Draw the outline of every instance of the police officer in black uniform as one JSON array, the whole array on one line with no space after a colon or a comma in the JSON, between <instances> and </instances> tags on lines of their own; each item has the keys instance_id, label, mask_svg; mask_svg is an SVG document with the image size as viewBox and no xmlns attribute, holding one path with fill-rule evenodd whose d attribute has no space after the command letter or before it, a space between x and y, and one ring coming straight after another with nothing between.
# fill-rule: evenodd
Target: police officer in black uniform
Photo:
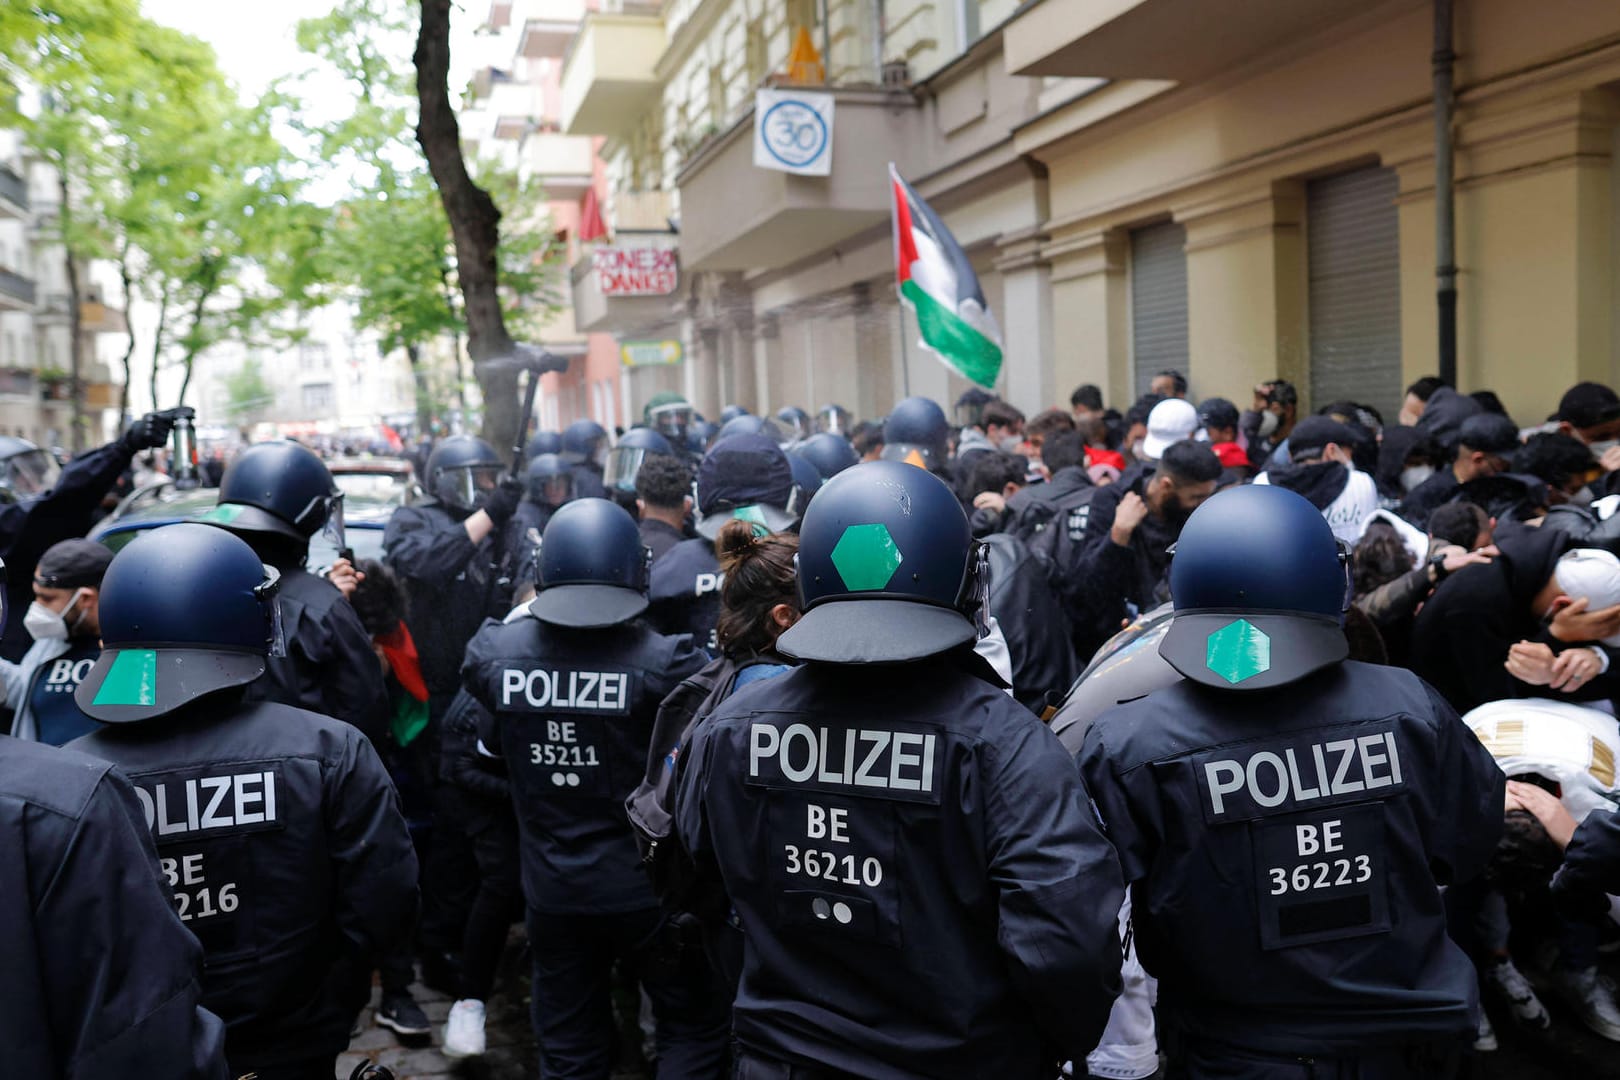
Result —
<instances>
[{"instance_id":1,"label":"police officer in black uniform","mask_svg":"<svg viewBox=\"0 0 1620 1080\"><path fill-rule=\"evenodd\" d=\"M129 783L105 761L27 741L0 736L0 1003L0 1038L7 1074L44 1080L94 1076L151 1077L155 1080L224 1080L223 1023L200 1005L201 948L176 916L160 880L157 858L139 801ZM4 566L0 563L0 623L5 620Z\"/></svg>"},{"instance_id":2,"label":"police officer in black uniform","mask_svg":"<svg viewBox=\"0 0 1620 1080\"><path fill-rule=\"evenodd\" d=\"M675 454L670 440L659 432L647 427L637 427L625 432L608 453L604 474L604 482L610 497L634 516L636 510L635 503L636 497L635 480L641 466L649 455L657 454L669 456ZM682 428L683 441L685 427L683 423Z\"/></svg>"},{"instance_id":3,"label":"police officer in black uniform","mask_svg":"<svg viewBox=\"0 0 1620 1080\"><path fill-rule=\"evenodd\" d=\"M504 530L503 551L510 553L505 560L506 565L513 567L512 582L533 581L533 553L546 524L555 511L574 497L572 469L557 453L543 453L529 458L525 473L525 494Z\"/></svg>"},{"instance_id":4,"label":"police officer in black uniform","mask_svg":"<svg viewBox=\"0 0 1620 1080\"><path fill-rule=\"evenodd\" d=\"M777 443L763 434L726 436L717 441L700 463L696 481L699 536L673 545L653 566L648 617L656 628L666 634L689 634L699 646L715 652L721 578L713 540L726 521L740 516L776 533L792 527L796 516L787 509L793 501L794 483L789 459Z\"/></svg>"},{"instance_id":5,"label":"police officer in black uniform","mask_svg":"<svg viewBox=\"0 0 1620 1080\"><path fill-rule=\"evenodd\" d=\"M274 596L278 576L242 541L217 527L180 523L140 537L117 555L103 582L101 602L103 653L76 693L82 710L106 726L72 744L76 750L113 762L133 783L179 915L204 948L203 1003L226 1022L226 1053L234 1075L256 1070L261 1080L329 1080L367 993L376 956L406 936L416 908L416 860L392 784L370 743L350 724L280 704L243 702L241 688L262 676L280 635Z\"/></svg>"},{"instance_id":6,"label":"police officer in black uniform","mask_svg":"<svg viewBox=\"0 0 1620 1080\"><path fill-rule=\"evenodd\" d=\"M1421 1078L1453 1076L1476 1030L1477 990L1472 963L1448 937L1438 886L1477 875L1491 856L1503 817L1504 778L1489 755L1438 694L1408 671L1348 661L1342 619L1349 602L1347 556L1314 506L1280 487L1249 486L1223 491L1195 510L1178 539L1170 578L1176 613L1158 651L1186 679L1102 714L1086 734L1078 763L1131 887L1135 936L1142 963L1159 981L1159 1008L1176 1076Z\"/></svg>"},{"instance_id":7,"label":"police officer in black uniform","mask_svg":"<svg viewBox=\"0 0 1620 1080\"><path fill-rule=\"evenodd\" d=\"M971 1076L1045 1080L1095 1046L1118 986L1121 954L1116 915L1124 893L1115 856L1100 834L1071 761L1051 732L1007 695L994 673L972 650L983 593L983 564L960 504L942 480L907 464L875 461L843 471L818 493L803 522L798 561L804 616L778 639L777 650L807 662L786 674L740 690L697 726L690 748L677 759L676 832L701 872L717 874L744 930L744 968L734 1010L739 1078Z\"/></svg>"},{"instance_id":8,"label":"police officer in black uniform","mask_svg":"<svg viewBox=\"0 0 1620 1080\"><path fill-rule=\"evenodd\" d=\"M605 498L607 494L603 478L608 442L607 434L600 424L588 419L573 421L562 433L561 457L570 464L577 496Z\"/></svg>"},{"instance_id":9,"label":"police officer in black uniform","mask_svg":"<svg viewBox=\"0 0 1620 1080\"><path fill-rule=\"evenodd\" d=\"M659 702L705 662L688 638L659 635L636 618L646 609L649 555L628 512L606 500L583 499L561 508L546 528L539 556L539 591L526 617L507 624L488 624L470 644L464 674L467 690L487 709L492 729L481 740L505 759L520 831L523 881L533 959L533 1011L543 1074L551 1080L606 1080L614 1063L609 978L616 959L636 970L662 916L638 856L623 803L642 775ZM657 1020L660 1077L717 1077L724 1075L727 1046L727 1003L706 965L672 976L640 972Z\"/></svg>"},{"instance_id":10,"label":"police officer in black uniform","mask_svg":"<svg viewBox=\"0 0 1620 1080\"><path fill-rule=\"evenodd\" d=\"M278 702L347 721L362 730L375 743L384 735L390 712L386 687L369 637L353 608L331 582L304 569L310 540L316 533L327 532L338 549L344 548L341 493L326 465L310 450L292 441L276 440L251 445L228 467L221 482L217 505L200 519L226 528L247 542L261 561L277 569L281 580L275 597L286 641L286 655L269 658L266 676L248 687L244 700Z\"/></svg>"},{"instance_id":11,"label":"police officer in black uniform","mask_svg":"<svg viewBox=\"0 0 1620 1080\"><path fill-rule=\"evenodd\" d=\"M794 452L811 463L825 480L858 463L859 459L849 441L842 435L829 432L819 432L805 440L796 447Z\"/></svg>"},{"instance_id":12,"label":"police officer in black uniform","mask_svg":"<svg viewBox=\"0 0 1620 1080\"><path fill-rule=\"evenodd\" d=\"M425 476L430 500L394 511L384 533L385 562L400 579L409 601L405 620L418 649L422 676L429 694L429 774L435 778L433 831L424 860L421 938L424 979L454 993L460 979L453 969L453 958L463 939L466 916L476 893L476 865L464 830L464 812L457 793L437 780L441 771L437 752L439 724L456 695L467 645L486 617L502 617L511 605L508 570L525 551L511 551L503 532L512 520L524 492L523 483L501 478L505 467L487 442L463 434L441 440L429 458Z\"/></svg>"}]
</instances>

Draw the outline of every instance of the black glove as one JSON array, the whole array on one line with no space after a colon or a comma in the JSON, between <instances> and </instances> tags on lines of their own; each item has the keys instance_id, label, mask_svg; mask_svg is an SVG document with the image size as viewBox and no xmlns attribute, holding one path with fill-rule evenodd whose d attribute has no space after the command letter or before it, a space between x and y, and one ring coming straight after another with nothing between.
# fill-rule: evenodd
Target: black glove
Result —
<instances>
[{"instance_id":1,"label":"black glove","mask_svg":"<svg viewBox=\"0 0 1620 1080\"><path fill-rule=\"evenodd\" d=\"M508 477L501 480L497 487L485 494L481 501L481 507L497 526L503 526L512 518L525 491L524 484L515 478Z\"/></svg>"},{"instance_id":2,"label":"black glove","mask_svg":"<svg viewBox=\"0 0 1620 1080\"><path fill-rule=\"evenodd\" d=\"M160 413L152 412L145 415L133 423L120 440L120 445L132 454L145 450L159 448L165 445L174 426L173 419Z\"/></svg>"}]
</instances>

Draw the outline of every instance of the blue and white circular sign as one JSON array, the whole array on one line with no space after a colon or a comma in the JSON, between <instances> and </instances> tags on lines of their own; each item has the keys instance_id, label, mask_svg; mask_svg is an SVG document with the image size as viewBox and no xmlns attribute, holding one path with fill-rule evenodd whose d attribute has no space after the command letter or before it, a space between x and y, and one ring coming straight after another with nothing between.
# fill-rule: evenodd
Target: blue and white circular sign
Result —
<instances>
[{"instance_id":1,"label":"blue and white circular sign","mask_svg":"<svg viewBox=\"0 0 1620 1080\"><path fill-rule=\"evenodd\" d=\"M814 168L828 152L830 140L829 126L820 111L803 101L788 98L776 102L766 110L760 124L761 141L769 154L783 166L795 170Z\"/></svg>"}]
</instances>

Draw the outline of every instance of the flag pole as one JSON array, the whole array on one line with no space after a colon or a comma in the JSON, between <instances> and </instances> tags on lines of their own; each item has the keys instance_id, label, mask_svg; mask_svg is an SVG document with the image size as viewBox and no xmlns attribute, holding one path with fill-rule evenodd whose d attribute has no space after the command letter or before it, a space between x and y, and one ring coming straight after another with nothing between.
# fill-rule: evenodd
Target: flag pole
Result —
<instances>
[{"instance_id":1,"label":"flag pole","mask_svg":"<svg viewBox=\"0 0 1620 1080\"><path fill-rule=\"evenodd\" d=\"M906 340L907 334L905 315L906 302L900 291L897 271L895 282L902 376L903 397L910 398L909 377L909 358ZM898 219L895 214L894 189L899 177L893 162L887 163L890 182L891 222L894 246L895 264L898 269L900 253L900 247Z\"/></svg>"}]
</instances>

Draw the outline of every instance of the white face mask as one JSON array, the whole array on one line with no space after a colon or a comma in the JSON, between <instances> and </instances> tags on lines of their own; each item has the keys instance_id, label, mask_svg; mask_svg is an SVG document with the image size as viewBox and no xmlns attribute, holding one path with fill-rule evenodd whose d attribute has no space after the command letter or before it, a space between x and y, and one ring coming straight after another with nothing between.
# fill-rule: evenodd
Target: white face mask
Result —
<instances>
[{"instance_id":1,"label":"white face mask","mask_svg":"<svg viewBox=\"0 0 1620 1080\"><path fill-rule=\"evenodd\" d=\"M67 641L72 633L62 613L53 611L35 599L30 605L24 619L25 630L37 641L58 640ZM74 592L63 610L70 610L84 590L80 589ZM74 620L73 629L83 620L82 611Z\"/></svg>"},{"instance_id":2,"label":"white face mask","mask_svg":"<svg viewBox=\"0 0 1620 1080\"><path fill-rule=\"evenodd\" d=\"M999 449L1005 452L1012 453L1016 453L1021 446L1023 441L1021 436L1015 435L1009 435L1002 438L999 442Z\"/></svg>"},{"instance_id":3,"label":"white face mask","mask_svg":"<svg viewBox=\"0 0 1620 1080\"><path fill-rule=\"evenodd\" d=\"M1620 439L1610 439L1588 444L1590 450L1594 459L1600 458L1609 450L1620 444Z\"/></svg>"},{"instance_id":4,"label":"white face mask","mask_svg":"<svg viewBox=\"0 0 1620 1080\"><path fill-rule=\"evenodd\" d=\"M1410 492L1423 483L1433 475L1435 471L1434 466L1424 465L1405 467L1400 474L1400 483L1403 491Z\"/></svg>"},{"instance_id":5,"label":"white face mask","mask_svg":"<svg viewBox=\"0 0 1620 1080\"><path fill-rule=\"evenodd\" d=\"M1278 414L1269 410L1262 412L1260 425L1258 431L1258 437L1262 440L1268 439L1280 426L1280 418Z\"/></svg>"}]
</instances>

